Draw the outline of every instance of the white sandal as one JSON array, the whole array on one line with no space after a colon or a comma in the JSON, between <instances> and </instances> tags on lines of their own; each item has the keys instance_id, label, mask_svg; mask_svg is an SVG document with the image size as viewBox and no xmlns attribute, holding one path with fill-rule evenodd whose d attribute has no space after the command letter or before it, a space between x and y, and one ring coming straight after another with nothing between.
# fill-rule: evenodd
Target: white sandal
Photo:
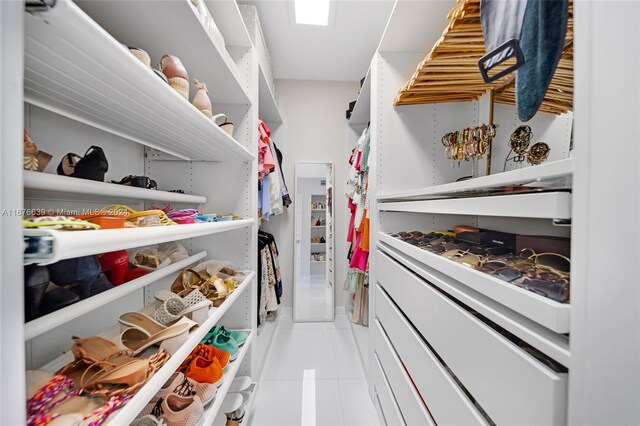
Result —
<instances>
[{"instance_id":1,"label":"white sandal","mask_svg":"<svg viewBox=\"0 0 640 426\"><path fill-rule=\"evenodd\" d=\"M184 298L175 295L165 300L154 313L154 319L159 323L166 326L176 322L184 316L188 316L194 321L200 324L204 323L208 317L208 311L212 303L199 290L194 290Z\"/></svg>"},{"instance_id":2,"label":"white sandal","mask_svg":"<svg viewBox=\"0 0 640 426\"><path fill-rule=\"evenodd\" d=\"M145 331L138 328L129 328L125 330L120 334L118 343L120 347L133 351L133 355L137 355L149 347L155 345L159 345L161 350L163 349L168 353L173 354L188 340L189 334L190 324L181 322L157 333L150 335Z\"/></svg>"}]
</instances>

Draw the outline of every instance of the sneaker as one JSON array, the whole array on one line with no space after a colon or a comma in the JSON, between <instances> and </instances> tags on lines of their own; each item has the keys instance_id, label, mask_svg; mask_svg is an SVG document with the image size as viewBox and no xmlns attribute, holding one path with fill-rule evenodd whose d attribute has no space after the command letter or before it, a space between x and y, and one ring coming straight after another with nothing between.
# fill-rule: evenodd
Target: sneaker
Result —
<instances>
[{"instance_id":1,"label":"sneaker","mask_svg":"<svg viewBox=\"0 0 640 426\"><path fill-rule=\"evenodd\" d=\"M204 406L198 397L183 397L175 394L171 394L165 398L160 399L153 408L152 413L155 417L165 422L167 426L176 426L197 425L202 421L204 414Z\"/></svg>"},{"instance_id":2,"label":"sneaker","mask_svg":"<svg viewBox=\"0 0 640 426\"><path fill-rule=\"evenodd\" d=\"M230 360L233 361L237 358L239 350L238 344L229 334L226 330L221 330L217 334L209 333L201 343L216 348L220 349L229 353L230 355Z\"/></svg>"},{"instance_id":3,"label":"sneaker","mask_svg":"<svg viewBox=\"0 0 640 426\"><path fill-rule=\"evenodd\" d=\"M223 369L226 368L230 358L230 354L227 352L217 348L210 346L202 344L198 344L192 351L190 355L183 362L180 367L179 370L183 369L190 361L191 359L199 356L205 359L210 360L217 359Z\"/></svg>"},{"instance_id":4,"label":"sneaker","mask_svg":"<svg viewBox=\"0 0 640 426\"><path fill-rule=\"evenodd\" d=\"M173 394L186 398L197 396L204 405L208 404L215 397L218 386L207 383L201 383L188 378L180 372L176 372L168 379L162 387L138 415L137 419L141 420L145 417L150 415L159 401L168 397Z\"/></svg>"},{"instance_id":5,"label":"sneaker","mask_svg":"<svg viewBox=\"0 0 640 426\"><path fill-rule=\"evenodd\" d=\"M190 360L190 361L182 371L186 377L201 383L207 383L215 385L217 387L221 384L223 375L222 366L216 357L211 360L208 360L202 357L196 356Z\"/></svg>"},{"instance_id":6,"label":"sneaker","mask_svg":"<svg viewBox=\"0 0 640 426\"><path fill-rule=\"evenodd\" d=\"M223 326L215 326L207 335L207 336L211 335L215 335L221 332L225 332L229 334L235 341L239 347L243 345L248 337L249 333L243 331L239 331L227 329ZM206 340L206 335L205 338Z\"/></svg>"}]
</instances>

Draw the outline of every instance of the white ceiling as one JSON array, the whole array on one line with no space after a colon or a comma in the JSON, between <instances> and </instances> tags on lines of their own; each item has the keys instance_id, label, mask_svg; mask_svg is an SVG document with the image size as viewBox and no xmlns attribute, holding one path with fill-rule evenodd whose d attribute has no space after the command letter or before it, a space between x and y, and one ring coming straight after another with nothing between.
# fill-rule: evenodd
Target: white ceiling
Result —
<instances>
[{"instance_id":1,"label":"white ceiling","mask_svg":"<svg viewBox=\"0 0 640 426\"><path fill-rule=\"evenodd\" d=\"M295 79L357 81L364 77L383 33L395 0L332 0L332 7L336 10L329 27L321 26L296 25L293 15L292 0L241 0L240 3L253 4L257 6L261 24L271 57L274 79Z\"/></svg>"}]
</instances>

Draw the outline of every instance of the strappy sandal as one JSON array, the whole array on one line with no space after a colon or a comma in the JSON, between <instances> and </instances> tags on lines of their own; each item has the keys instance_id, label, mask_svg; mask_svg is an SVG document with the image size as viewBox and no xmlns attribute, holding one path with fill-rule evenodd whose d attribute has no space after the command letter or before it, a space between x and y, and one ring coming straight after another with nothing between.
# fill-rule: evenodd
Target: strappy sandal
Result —
<instances>
[{"instance_id":1,"label":"strappy sandal","mask_svg":"<svg viewBox=\"0 0 640 426\"><path fill-rule=\"evenodd\" d=\"M180 59L172 55L165 54L162 58L158 67L168 79L168 82L172 88L188 101L189 97L189 78L186 70Z\"/></svg>"},{"instance_id":2,"label":"strappy sandal","mask_svg":"<svg viewBox=\"0 0 640 426\"><path fill-rule=\"evenodd\" d=\"M200 291L206 298L212 302L214 307L219 307L226 298L228 294L227 288L223 280L215 275L210 276L204 271L199 272L192 269L186 269L181 275L176 278L171 287L171 291L181 296L183 296L195 290Z\"/></svg>"},{"instance_id":3,"label":"strappy sandal","mask_svg":"<svg viewBox=\"0 0 640 426\"><path fill-rule=\"evenodd\" d=\"M173 355L184 343L188 339L191 323L180 322L157 333L150 335L146 332L137 328L129 328L123 331L119 337L119 342L121 346L130 350L136 355L140 353L149 347L155 345L159 345L161 350L165 350Z\"/></svg>"},{"instance_id":4,"label":"strappy sandal","mask_svg":"<svg viewBox=\"0 0 640 426\"><path fill-rule=\"evenodd\" d=\"M121 365L126 363L133 359L131 350L123 350L117 347L112 341L96 336L82 339L76 336L73 336L74 343L70 349L74 355L74 361L68 364L58 371L56 374L67 376L73 380L78 388L79 387L81 377L88 368L95 363L108 362L114 365Z\"/></svg>"},{"instance_id":5,"label":"strappy sandal","mask_svg":"<svg viewBox=\"0 0 640 426\"><path fill-rule=\"evenodd\" d=\"M122 365L118 366L106 361L94 364L84 372L81 378L81 387L82 391L92 395L109 396L127 395L134 393L148 382L148 381L166 362L171 356L163 350L159 350L161 351L146 359L134 358Z\"/></svg>"}]
</instances>

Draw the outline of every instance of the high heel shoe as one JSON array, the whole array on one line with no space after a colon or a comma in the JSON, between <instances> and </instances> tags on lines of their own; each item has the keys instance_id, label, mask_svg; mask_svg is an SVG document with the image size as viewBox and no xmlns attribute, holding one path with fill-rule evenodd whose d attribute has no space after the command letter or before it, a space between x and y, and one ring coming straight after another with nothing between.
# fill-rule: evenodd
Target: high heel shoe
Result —
<instances>
[{"instance_id":1,"label":"high heel shoe","mask_svg":"<svg viewBox=\"0 0 640 426\"><path fill-rule=\"evenodd\" d=\"M113 286L118 286L124 283L126 278L127 269L129 261L127 250L119 250L117 251L103 254L99 258L102 272L107 276Z\"/></svg>"},{"instance_id":2,"label":"high heel shoe","mask_svg":"<svg viewBox=\"0 0 640 426\"><path fill-rule=\"evenodd\" d=\"M171 87L175 90L188 101L189 97L189 78L186 70L180 59L172 55L165 54L161 59L159 66L160 71L166 76Z\"/></svg>"},{"instance_id":3,"label":"high heel shoe","mask_svg":"<svg viewBox=\"0 0 640 426\"><path fill-rule=\"evenodd\" d=\"M194 82L196 89L196 93L192 102L192 104L206 116L206 117L211 118L213 117L212 110L212 106L211 101L208 95L208 90L206 84L201 82L196 79Z\"/></svg>"}]
</instances>

